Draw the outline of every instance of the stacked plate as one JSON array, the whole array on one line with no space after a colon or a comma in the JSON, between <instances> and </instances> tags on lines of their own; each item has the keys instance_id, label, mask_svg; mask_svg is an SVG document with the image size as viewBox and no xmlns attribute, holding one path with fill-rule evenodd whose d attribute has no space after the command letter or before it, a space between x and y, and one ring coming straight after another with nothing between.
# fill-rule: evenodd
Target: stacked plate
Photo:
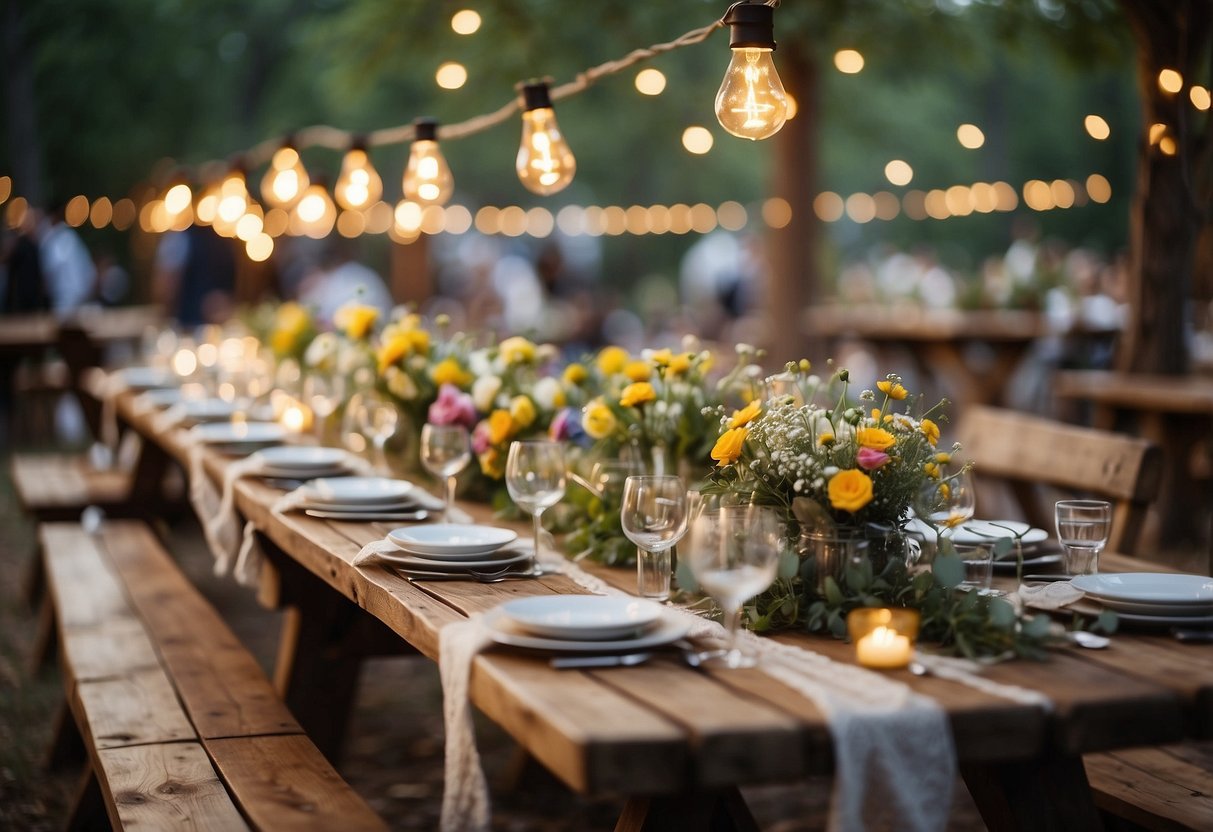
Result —
<instances>
[{"instance_id":1,"label":"stacked plate","mask_svg":"<svg viewBox=\"0 0 1213 832\"><path fill-rule=\"evenodd\" d=\"M532 547L510 546L518 539L515 532L490 526L466 524L435 524L436 525L399 528L389 533L388 538L400 551L381 555L405 573L441 573L519 571L527 571L532 554Z\"/></svg>"},{"instance_id":2,"label":"stacked plate","mask_svg":"<svg viewBox=\"0 0 1213 832\"><path fill-rule=\"evenodd\" d=\"M949 535L955 543L971 545L992 544L999 539L1020 537L1024 559L1024 568L1039 571L1061 563L1061 554L1047 546L1048 532L1020 521L1010 520L972 520L954 529ZM917 518L912 518L906 528L908 533L932 546L936 543L936 533L928 524ZM1016 556L1013 548L1008 554L994 560L993 567L995 572L1014 573L1016 569Z\"/></svg>"},{"instance_id":3,"label":"stacked plate","mask_svg":"<svg viewBox=\"0 0 1213 832\"><path fill-rule=\"evenodd\" d=\"M304 499L300 507L313 517L354 521L377 520L410 520L423 519L415 513L420 509L431 510L442 507L443 503L407 481L376 476L364 477L315 478L305 486Z\"/></svg>"},{"instance_id":4,"label":"stacked plate","mask_svg":"<svg viewBox=\"0 0 1213 832\"><path fill-rule=\"evenodd\" d=\"M1086 597L1117 613L1120 620L1147 625L1213 626L1213 578L1203 576L1172 573L1123 573L1087 575L1072 578L1071 584L1085 593Z\"/></svg>"},{"instance_id":5,"label":"stacked plate","mask_svg":"<svg viewBox=\"0 0 1213 832\"><path fill-rule=\"evenodd\" d=\"M213 446L225 452L235 454L248 454L257 449L283 442L286 437L286 431L282 426L272 422L215 422L196 425L190 431L190 435L194 441Z\"/></svg>"},{"instance_id":6,"label":"stacked plate","mask_svg":"<svg viewBox=\"0 0 1213 832\"><path fill-rule=\"evenodd\" d=\"M135 366L118 370L117 375L128 389L136 391L171 388L180 386L180 379L169 370L150 366Z\"/></svg>"},{"instance_id":7,"label":"stacked plate","mask_svg":"<svg viewBox=\"0 0 1213 832\"><path fill-rule=\"evenodd\" d=\"M486 614L484 620L496 642L507 645L548 651L586 653L617 653L632 652L671 643L685 636L690 623L657 603L625 596L547 595L509 601Z\"/></svg>"},{"instance_id":8,"label":"stacked plate","mask_svg":"<svg viewBox=\"0 0 1213 832\"><path fill-rule=\"evenodd\" d=\"M340 476L348 471L348 457L345 451L335 448L312 446L297 446L283 445L260 450L254 456L261 464L260 473L264 476L307 480L316 478Z\"/></svg>"},{"instance_id":9,"label":"stacked plate","mask_svg":"<svg viewBox=\"0 0 1213 832\"><path fill-rule=\"evenodd\" d=\"M205 398L203 399L184 400L174 406L180 408L184 424L193 425L215 422L229 422L240 409L235 403L219 398Z\"/></svg>"}]
</instances>

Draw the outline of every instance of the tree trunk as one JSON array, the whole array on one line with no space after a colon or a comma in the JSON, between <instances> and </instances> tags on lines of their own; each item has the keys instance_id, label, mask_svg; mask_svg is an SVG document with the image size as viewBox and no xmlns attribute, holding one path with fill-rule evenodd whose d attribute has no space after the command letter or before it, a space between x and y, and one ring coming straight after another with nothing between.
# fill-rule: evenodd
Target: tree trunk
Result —
<instances>
[{"instance_id":1,"label":"tree trunk","mask_svg":"<svg viewBox=\"0 0 1213 832\"><path fill-rule=\"evenodd\" d=\"M786 42L777 53L778 69L786 89L796 100L799 112L772 138L774 162L771 172L770 197L785 199L791 208L791 220L784 228L770 230L768 240L769 274L765 295L765 316L769 334L766 341L770 365L777 370L785 362L805 357L812 333L805 334L801 318L806 304L819 298L821 289L817 263L819 223L812 207L817 187L819 84L818 68L808 52Z\"/></svg>"},{"instance_id":2,"label":"tree trunk","mask_svg":"<svg viewBox=\"0 0 1213 832\"><path fill-rule=\"evenodd\" d=\"M1209 129L1196 130L1194 111L1187 94L1191 84L1196 83L1210 46L1213 5L1209 0L1192 0L1178 5L1151 0L1122 0L1122 7L1134 33L1138 49L1138 74L1144 126L1140 139L1137 187L1131 211L1129 297L1130 313L1117 364L1121 370L1165 374L1183 374L1189 368L1185 337L1186 307L1190 300L1200 231L1208 221L1209 193L1206 182L1198 181L1207 171L1210 153ZM1178 70L1184 78L1184 88L1177 94L1164 92L1159 85L1159 72L1166 68ZM1167 131L1162 141L1150 141L1151 125L1164 124Z\"/></svg>"},{"instance_id":3,"label":"tree trunk","mask_svg":"<svg viewBox=\"0 0 1213 832\"><path fill-rule=\"evenodd\" d=\"M6 117L9 148L15 192L25 197L32 205L45 207L45 198L40 149L38 142L36 98L32 70L24 45L24 30L20 0L6 0L0 20L0 40L3 55L5 82Z\"/></svg>"}]
</instances>

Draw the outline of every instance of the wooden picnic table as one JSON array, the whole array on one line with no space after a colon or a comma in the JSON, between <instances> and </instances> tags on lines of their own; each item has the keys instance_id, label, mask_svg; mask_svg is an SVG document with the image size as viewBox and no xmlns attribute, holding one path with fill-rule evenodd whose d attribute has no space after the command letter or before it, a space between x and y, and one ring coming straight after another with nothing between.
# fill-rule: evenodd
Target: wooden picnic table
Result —
<instances>
[{"instance_id":1,"label":"wooden picnic table","mask_svg":"<svg viewBox=\"0 0 1213 832\"><path fill-rule=\"evenodd\" d=\"M475 658L471 680L471 701L573 790L590 795L617 794L630 798L619 829L661 828L662 819L678 818L680 828L699 828L696 819L722 795L735 808L738 785L792 781L831 771L832 745L828 722L810 701L757 668L731 671L695 670L673 660L658 659L639 667L557 672L543 658L494 647ZM1053 702L1052 711L1010 700L941 678L891 671L894 678L940 703L950 720L962 772L991 829L1099 829L1081 761L1082 753L1213 736L1213 647L1180 644L1164 634L1124 633L1106 651L1060 650L1046 662L1011 661L986 669L988 679L1040 691ZM385 535L387 525L319 520L298 513L274 514L270 508L282 493L256 478L238 480L235 492L238 511L255 525L268 556L259 593L264 604L288 608L275 682L296 717L321 750L337 754L353 697L360 657L378 649L412 650L436 660L441 628L516 597L586 591L564 575L495 584L460 582L412 584L380 565L356 568L350 562L364 545ZM129 393L118 400L118 414L148 440L144 446L184 463L189 455L183 430L155 431L150 413L136 413ZM787 633L777 638L844 662L852 661L852 647L829 638ZM594 574L623 589L635 586L632 571L593 568ZM208 476L218 479L231 460L208 450L203 461ZM1146 564L1109 553L1102 562L1112 570L1141 569ZM495 523L488 506L462 505L479 522Z\"/></svg>"},{"instance_id":2,"label":"wooden picnic table","mask_svg":"<svg viewBox=\"0 0 1213 832\"><path fill-rule=\"evenodd\" d=\"M84 308L65 318L61 318L51 313L37 313L13 315L0 315L0 352L28 355L58 345L61 330L66 327L73 327L81 330L94 342L101 345L122 341L133 341L141 338L146 327L163 323L163 314L158 306L138 306L107 308Z\"/></svg>"}]
</instances>

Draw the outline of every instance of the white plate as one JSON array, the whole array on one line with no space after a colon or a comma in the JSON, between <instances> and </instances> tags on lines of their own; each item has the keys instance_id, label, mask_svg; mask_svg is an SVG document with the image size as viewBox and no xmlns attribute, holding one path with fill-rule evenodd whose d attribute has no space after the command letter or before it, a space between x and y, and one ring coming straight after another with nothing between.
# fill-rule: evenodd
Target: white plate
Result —
<instances>
[{"instance_id":1,"label":"white plate","mask_svg":"<svg viewBox=\"0 0 1213 832\"><path fill-rule=\"evenodd\" d=\"M398 502L413 489L412 483L402 480L372 476L366 477L324 478L316 480L309 485L310 496L313 502L328 506L340 504L352 504L364 506Z\"/></svg>"},{"instance_id":2,"label":"white plate","mask_svg":"<svg viewBox=\"0 0 1213 832\"><path fill-rule=\"evenodd\" d=\"M238 409L234 403L221 399L214 398L210 399L189 400L181 402L179 406L186 420L195 423L230 420Z\"/></svg>"},{"instance_id":3,"label":"white plate","mask_svg":"<svg viewBox=\"0 0 1213 832\"><path fill-rule=\"evenodd\" d=\"M455 557L487 554L517 540L517 532L490 526L463 524L435 524L429 526L394 529L387 537L402 550L431 557Z\"/></svg>"},{"instance_id":4,"label":"white plate","mask_svg":"<svg viewBox=\"0 0 1213 832\"><path fill-rule=\"evenodd\" d=\"M663 612L662 606L654 602L626 596L554 595L518 599L502 605L501 609L514 623L530 634L551 638L601 641L635 637L660 618Z\"/></svg>"},{"instance_id":5,"label":"white plate","mask_svg":"<svg viewBox=\"0 0 1213 832\"><path fill-rule=\"evenodd\" d=\"M1120 622L1134 625L1159 627L1166 626L1196 627L1213 626L1213 615L1193 616L1161 615L1152 615L1121 612L1115 612Z\"/></svg>"},{"instance_id":6,"label":"white plate","mask_svg":"<svg viewBox=\"0 0 1213 832\"><path fill-rule=\"evenodd\" d=\"M416 512L425 510L418 508L399 509L368 511L359 511L339 512L317 509L305 509L305 515L319 519L335 520L347 522L417 522L425 519L425 516L414 516Z\"/></svg>"},{"instance_id":7,"label":"white plate","mask_svg":"<svg viewBox=\"0 0 1213 832\"><path fill-rule=\"evenodd\" d=\"M1133 573L1084 575L1073 578L1072 585L1098 600L1124 601L1154 604L1184 604L1188 605L1203 604L1213 605L1213 578L1196 575L1168 573Z\"/></svg>"},{"instance_id":8,"label":"white plate","mask_svg":"<svg viewBox=\"0 0 1213 832\"><path fill-rule=\"evenodd\" d=\"M286 431L282 426L271 422L244 422L238 423L220 422L198 425L191 429L190 434L197 441L210 444L221 444L230 445L271 443L283 441L286 437Z\"/></svg>"},{"instance_id":9,"label":"white plate","mask_svg":"<svg viewBox=\"0 0 1213 832\"><path fill-rule=\"evenodd\" d=\"M1022 535L1021 541L1025 545L1032 545L1047 541L1048 531L1037 528L1032 528L1029 524L1011 520L973 520L959 526L952 534L952 538L955 543L972 544L991 543L1000 538L1013 538L1017 535Z\"/></svg>"},{"instance_id":10,"label":"white plate","mask_svg":"<svg viewBox=\"0 0 1213 832\"><path fill-rule=\"evenodd\" d=\"M329 466L311 469L278 467L262 464L258 472L259 476L303 480L337 477L345 473L349 470L341 466Z\"/></svg>"},{"instance_id":11,"label":"white plate","mask_svg":"<svg viewBox=\"0 0 1213 832\"><path fill-rule=\"evenodd\" d=\"M1209 603L1188 604L1156 603L1107 598L1087 595L1090 600L1118 613L1126 613L1153 616L1180 617L1203 616L1213 616L1213 604Z\"/></svg>"},{"instance_id":12,"label":"white plate","mask_svg":"<svg viewBox=\"0 0 1213 832\"><path fill-rule=\"evenodd\" d=\"M261 450L257 455L266 465L281 469L295 469L340 468L347 460L347 454L343 449L327 447L290 445Z\"/></svg>"},{"instance_id":13,"label":"white plate","mask_svg":"<svg viewBox=\"0 0 1213 832\"><path fill-rule=\"evenodd\" d=\"M469 570L494 570L526 562L533 556L529 549L522 551L510 549L499 552L497 556L490 556L486 559L457 561L431 559L403 552L398 553L392 552L381 554L381 558L404 567L406 570L411 569L433 572L447 572L456 573Z\"/></svg>"},{"instance_id":14,"label":"white plate","mask_svg":"<svg viewBox=\"0 0 1213 832\"><path fill-rule=\"evenodd\" d=\"M180 382L175 375L167 370L154 367L140 366L142 367L130 367L120 370L118 374L122 381L130 390L145 390L178 387Z\"/></svg>"},{"instance_id":15,"label":"white plate","mask_svg":"<svg viewBox=\"0 0 1213 832\"><path fill-rule=\"evenodd\" d=\"M685 636L690 627L690 622L681 616L665 611L659 620L648 630L636 637L609 641L554 639L525 634L500 607L486 613L482 620L489 627L491 636L498 644L555 652L629 652L671 643Z\"/></svg>"},{"instance_id":16,"label":"white plate","mask_svg":"<svg viewBox=\"0 0 1213 832\"><path fill-rule=\"evenodd\" d=\"M164 408L180 403L186 400L185 392L181 388L173 387L168 388L156 389L148 390L142 394L141 398L153 407Z\"/></svg>"}]
</instances>

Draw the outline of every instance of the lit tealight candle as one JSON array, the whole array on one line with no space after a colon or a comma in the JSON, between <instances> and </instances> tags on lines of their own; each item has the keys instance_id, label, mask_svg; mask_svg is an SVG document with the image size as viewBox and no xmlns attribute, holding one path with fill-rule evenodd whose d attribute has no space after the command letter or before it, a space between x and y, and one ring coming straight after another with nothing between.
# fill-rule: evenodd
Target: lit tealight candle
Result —
<instances>
[{"instance_id":1,"label":"lit tealight candle","mask_svg":"<svg viewBox=\"0 0 1213 832\"><path fill-rule=\"evenodd\" d=\"M859 664L869 668L892 669L906 667L912 660L919 621L919 612L910 609L862 608L851 611L847 619L848 630L856 649L856 657Z\"/></svg>"},{"instance_id":2,"label":"lit tealight candle","mask_svg":"<svg viewBox=\"0 0 1213 832\"><path fill-rule=\"evenodd\" d=\"M303 406L295 404L291 404L283 410L280 421L283 426L289 431L293 433L300 433L304 431L308 422L308 416Z\"/></svg>"}]
</instances>

